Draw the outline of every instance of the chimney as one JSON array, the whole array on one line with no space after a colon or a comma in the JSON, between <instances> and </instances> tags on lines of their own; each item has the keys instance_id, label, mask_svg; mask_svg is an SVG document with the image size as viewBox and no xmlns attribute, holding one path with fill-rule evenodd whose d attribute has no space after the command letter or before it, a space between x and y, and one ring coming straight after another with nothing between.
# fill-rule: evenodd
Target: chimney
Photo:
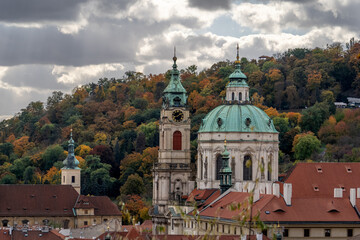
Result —
<instances>
[{"instance_id":1,"label":"chimney","mask_svg":"<svg viewBox=\"0 0 360 240\"><path fill-rule=\"evenodd\" d=\"M280 195L280 188L278 183L274 183L273 186L273 195L277 196L279 199Z\"/></svg>"},{"instance_id":2,"label":"chimney","mask_svg":"<svg viewBox=\"0 0 360 240\"><path fill-rule=\"evenodd\" d=\"M356 190L355 188L351 188L350 191L350 202L353 207L356 205Z\"/></svg>"},{"instance_id":3,"label":"chimney","mask_svg":"<svg viewBox=\"0 0 360 240\"><path fill-rule=\"evenodd\" d=\"M290 206L291 205L292 191L292 184L290 183L284 183L283 192L285 202L287 206Z\"/></svg>"},{"instance_id":4,"label":"chimney","mask_svg":"<svg viewBox=\"0 0 360 240\"><path fill-rule=\"evenodd\" d=\"M334 198L342 198L343 196L343 189L341 188L334 188Z\"/></svg>"}]
</instances>

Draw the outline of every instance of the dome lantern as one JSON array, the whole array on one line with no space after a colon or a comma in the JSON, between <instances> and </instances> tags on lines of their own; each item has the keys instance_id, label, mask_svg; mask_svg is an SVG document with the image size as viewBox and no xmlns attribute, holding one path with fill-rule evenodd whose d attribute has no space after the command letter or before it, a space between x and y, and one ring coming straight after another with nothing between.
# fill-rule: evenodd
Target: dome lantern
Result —
<instances>
[{"instance_id":1,"label":"dome lantern","mask_svg":"<svg viewBox=\"0 0 360 240\"><path fill-rule=\"evenodd\" d=\"M235 70L229 77L230 81L226 87L226 101L232 103L248 103L249 99L249 87L246 82L247 76L243 73L242 73L240 64L239 55L239 45L237 45L237 59L235 62Z\"/></svg>"}]
</instances>

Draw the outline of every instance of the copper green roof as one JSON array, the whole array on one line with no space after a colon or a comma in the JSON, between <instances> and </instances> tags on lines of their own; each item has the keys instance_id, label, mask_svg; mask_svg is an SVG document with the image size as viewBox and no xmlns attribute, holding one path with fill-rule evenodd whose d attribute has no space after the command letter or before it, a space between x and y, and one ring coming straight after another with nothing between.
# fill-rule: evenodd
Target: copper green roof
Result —
<instances>
[{"instance_id":1,"label":"copper green roof","mask_svg":"<svg viewBox=\"0 0 360 240\"><path fill-rule=\"evenodd\" d=\"M217 107L207 114L202 123L198 132L200 133L211 132L250 132L273 133L277 133L277 130L275 128L271 119L264 111L257 107L252 105L241 105L236 104L232 105L222 105Z\"/></svg>"},{"instance_id":2,"label":"copper green roof","mask_svg":"<svg viewBox=\"0 0 360 240\"><path fill-rule=\"evenodd\" d=\"M79 162L76 158L75 156L74 149L74 140L72 138L72 131L70 134L70 140L67 142L69 143L68 148L68 155L66 159L63 162L64 167L61 169L81 169L78 166Z\"/></svg>"},{"instance_id":3,"label":"copper green roof","mask_svg":"<svg viewBox=\"0 0 360 240\"><path fill-rule=\"evenodd\" d=\"M227 87L248 87L247 83L246 82L247 77L246 76L243 72L242 74L239 58L239 48L237 45L237 59L235 62L235 70L229 77L230 82L228 83Z\"/></svg>"},{"instance_id":4,"label":"copper green roof","mask_svg":"<svg viewBox=\"0 0 360 240\"><path fill-rule=\"evenodd\" d=\"M171 71L171 76L170 81L167 87L165 88L163 98L163 105L167 107L168 106L172 107L175 106L185 106L187 101L186 91L181 82L180 78L180 74L177 68L176 60L177 60L176 56L173 57L174 65L173 63L173 68Z\"/></svg>"}]
</instances>

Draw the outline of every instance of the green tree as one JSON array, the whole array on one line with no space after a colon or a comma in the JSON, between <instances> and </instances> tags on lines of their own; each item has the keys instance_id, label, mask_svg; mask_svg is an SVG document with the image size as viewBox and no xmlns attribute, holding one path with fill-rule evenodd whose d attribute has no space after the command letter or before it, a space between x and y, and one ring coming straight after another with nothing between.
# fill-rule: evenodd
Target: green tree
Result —
<instances>
[{"instance_id":1,"label":"green tree","mask_svg":"<svg viewBox=\"0 0 360 240\"><path fill-rule=\"evenodd\" d=\"M14 162L12 166L10 166L9 170L16 176L18 180L22 180L23 178L25 169L30 165L31 161L29 157L22 157L24 158L16 159Z\"/></svg>"},{"instance_id":2,"label":"green tree","mask_svg":"<svg viewBox=\"0 0 360 240\"><path fill-rule=\"evenodd\" d=\"M294 147L295 153L295 159L300 160L304 160L310 158L312 154L317 152L320 150L321 144L320 140L315 136L311 134L306 134L306 135L299 137L298 142Z\"/></svg>"},{"instance_id":3,"label":"green tree","mask_svg":"<svg viewBox=\"0 0 360 240\"><path fill-rule=\"evenodd\" d=\"M35 171L35 167L31 166L27 166L23 174L24 183L26 184L33 183L33 180Z\"/></svg>"},{"instance_id":4,"label":"green tree","mask_svg":"<svg viewBox=\"0 0 360 240\"><path fill-rule=\"evenodd\" d=\"M121 187L120 192L121 194L128 195L141 195L145 192L144 183L141 177L137 174L133 174L131 175L130 175L124 185Z\"/></svg>"},{"instance_id":5,"label":"green tree","mask_svg":"<svg viewBox=\"0 0 360 240\"><path fill-rule=\"evenodd\" d=\"M48 170L53 166L55 162L65 160L66 156L66 155L63 148L59 145L52 145L54 146L49 146L45 151L42 156L42 160L40 164L40 167L42 171L44 171Z\"/></svg>"},{"instance_id":6,"label":"green tree","mask_svg":"<svg viewBox=\"0 0 360 240\"><path fill-rule=\"evenodd\" d=\"M317 103L313 106L307 109L302 112L303 115L301 119L300 125L303 131L310 131L316 133L318 132L321 126L325 120L329 118L330 115L329 110L329 105L325 102L321 102L323 103Z\"/></svg>"},{"instance_id":7,"label":"green tree","mask_svg":"<svg viewBox=\"0 0 360 240\"><path fill-rule=\"evenodd\" d=\"M16 176L13 174L7 174L3 176L0 180L0 184L16 184L17 182Z\"/></svg>"}]
</instances>

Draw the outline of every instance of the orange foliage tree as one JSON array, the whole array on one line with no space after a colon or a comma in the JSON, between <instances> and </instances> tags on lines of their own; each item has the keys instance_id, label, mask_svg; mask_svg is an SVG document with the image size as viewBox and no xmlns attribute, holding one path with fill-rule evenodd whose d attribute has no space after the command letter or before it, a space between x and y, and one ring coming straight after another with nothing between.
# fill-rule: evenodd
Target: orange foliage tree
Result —
<instances>
[{"instance_id":1,"label":"orange foliage tree","mask_svg":"<svg viewBox=\"0 0 360 240\"><path fill-rule=\"evenodd\" d=\"M14 153L18 155L17 156L21 157L25 154L27 150L31 149L36 146L35 145L35 144L31 142L29 142L29 136L24 136L18 139L13 142L14 148Z\"/></svg>"}]
</instances>

